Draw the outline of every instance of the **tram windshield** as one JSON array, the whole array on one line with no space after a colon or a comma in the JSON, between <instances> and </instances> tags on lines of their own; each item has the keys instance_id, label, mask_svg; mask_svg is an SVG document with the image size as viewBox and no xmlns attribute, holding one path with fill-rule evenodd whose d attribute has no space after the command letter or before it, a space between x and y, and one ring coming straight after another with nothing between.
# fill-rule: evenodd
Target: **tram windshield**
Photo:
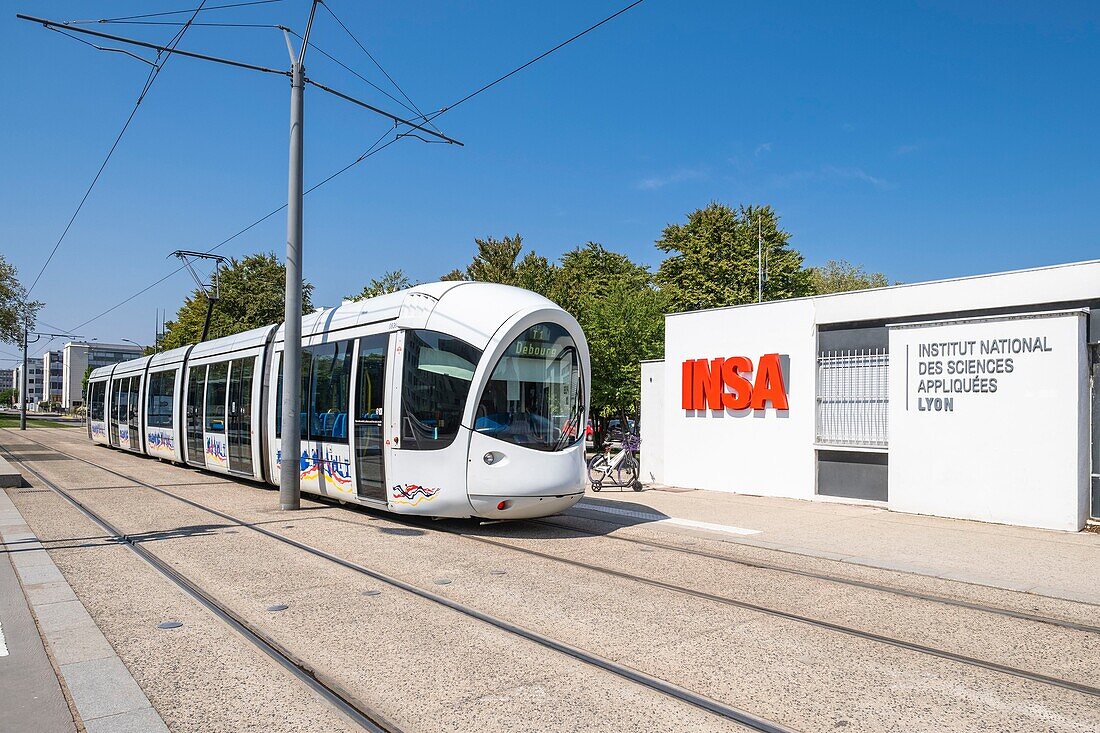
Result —
<instances>
[{"instance_id":1,"label":"tram windshield","mask_svg":"<svg viewBox=\"0 0 1100 733\"><path fill-rule=\"evenodd\" d=\"M581 419L584 410L579 357L576 344L563 327L552 323L542 323L529 328L511 343L495 367L485 388L478 406L474 427L476 431L507 442L542 451L558 451L583 438Z\"/></svg>"}]
</instances>

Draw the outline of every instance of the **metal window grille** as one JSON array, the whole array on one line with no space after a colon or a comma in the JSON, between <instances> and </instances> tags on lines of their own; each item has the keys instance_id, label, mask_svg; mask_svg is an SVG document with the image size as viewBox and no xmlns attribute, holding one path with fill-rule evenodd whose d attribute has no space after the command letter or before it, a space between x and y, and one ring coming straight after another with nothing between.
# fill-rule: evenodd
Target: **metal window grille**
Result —
<instances>
[{"instance_id":1,"label":"metal window grille","mask_svg":"<svg viewBox=\"0 0 1100 733\"><path fill-rule=\"evenodd\" d=\"M888 446L888 395L889 353L884 349L829 351L819 353L817 365L817 420L816 439L819 444L845 446L884 447Z\"/></svg>"}]
</instances>

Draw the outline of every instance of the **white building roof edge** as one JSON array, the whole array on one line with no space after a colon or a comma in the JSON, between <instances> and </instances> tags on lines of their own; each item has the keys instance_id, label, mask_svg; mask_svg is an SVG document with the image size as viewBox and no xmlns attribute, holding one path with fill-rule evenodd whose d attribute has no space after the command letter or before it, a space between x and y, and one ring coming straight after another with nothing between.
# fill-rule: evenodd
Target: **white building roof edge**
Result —
<instances>
[{"instance_id":1,"label":"white building roof edge","mask_svg":"<svg viewBox=\"0 0 1100 733\"><path fill-rule=\"evenodd\" d=\"M1064 302L1100 298L1100 259L1053 265L845 292L666 314L666 318L699 313L758 307L801 301L811 301L816 308L816 323L839 323L866 320L886 320L930 313L943 313L1049 302Z\"/></svg>"}]
</instances>

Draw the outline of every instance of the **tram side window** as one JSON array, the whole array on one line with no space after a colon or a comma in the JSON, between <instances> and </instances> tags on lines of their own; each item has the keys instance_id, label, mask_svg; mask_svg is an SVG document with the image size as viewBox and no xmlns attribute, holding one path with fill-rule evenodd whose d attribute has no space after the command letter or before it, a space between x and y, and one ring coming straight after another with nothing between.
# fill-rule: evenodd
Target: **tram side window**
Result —
<instances>
[{"instance_id":1,"label":"tram side window","mask_svg":"<svg viewBox=\"0 0 1100 733\"><path fill-rule=\"evenodd\" d=\"M129 378L114 380L113 389L113 402L112 400L113 413L112 418L120 422L124 423L128 421L129 408L128 404L129 396L128 385L129 387Z\"/></svg>"},{"instance_id":2,"label":"tram side window","mask_svg":"<svg viewBox=\"0 0 1100 733\"><path fill-rule=\"evenodd\" d=\"M228 362L221 362L210 365L206 386L205 422L207 431L214 432L223 432L225 428L225 419L228 369Z\"/></svg>"},{"instance_id":3,"label":"tram side window","mask_svg":"<svg viewBox=\"0 0 1100 733\"><path fill-rule=\"evenodd\" d=\"M105 404L104 398L105 394L106 382L97 382L90 385L89 390L89 419L99 421L104 420Z\"/></svg>"},{"instance_id":4,"label":"tram side window","mask_svg":"<svg viewBox=\"0 0 1100 733\"><path fill-rule=\"evenodd\" d=\"M301 360L300 421L300 437L304 439L308 438L308 430L309 426L308 413L309 383L312 355L309 349L303 349ZM283 380L282 371L282 353L279 353L277 361L277 380L276 399L274 407L275 417L275 434L277 438L281 437L282 399Z\"/></svg>"},{"instance_id":5,"label":"tram side window","mask_svg":"<svg viewBox=\"0 0 1100 733\"><path fill-rule=\"evenodd\" d=\"M149 379L149 388L147 414L147 426L152 427L172 427L175 378L176 374L174 370L151 373Z\"/></svg>"},{"instance_id":6,"label":"tram side window","mask_svg":"<svg viewBox=\"0 0 1100 733\"><path fill-rule=\"evenodd\" d=\"M406 331L402 383L401 448L416 450L428 450L444 448L452 442L458 430L476 366L481 356L480 350L452 336L432 331Z\"/></svg>"},{"instance_id":7,"label":"tram side window","mask_svg":"<svg viewBox=\"0 0 1100 733\"><path fill-rule=\"evenodd\" d=\"M332 442L346 442L348 438L348 406L352 365L352 341L342 341L310 347L312 366L310 384L309 435L311 439Z\"/></svg>"}]
</instances>

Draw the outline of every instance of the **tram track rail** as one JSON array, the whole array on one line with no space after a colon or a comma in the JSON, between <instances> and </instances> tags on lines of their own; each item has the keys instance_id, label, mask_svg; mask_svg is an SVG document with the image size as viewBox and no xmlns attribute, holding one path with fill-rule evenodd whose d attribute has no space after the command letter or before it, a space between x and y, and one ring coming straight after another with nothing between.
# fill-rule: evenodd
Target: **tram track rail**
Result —
<instances>
[{"instance_id":1,"label":"tram track rail","mask_svg":"<svg viewBox=\"0 0 1100 733\"><path fill-rule=\"evenodd\" d=\"M207 593L200 587L119 529L105 518L55 483L4 446L0 446L0 451L18 463L41 483L63 499L191 598L236 632L254 648L259 650L278 664L299 682L308 688L352 723L371 733L403 733L401 728L311 667Z\"/></svg>"},{"instance_id":2,"label":"tram track rail","mask_svg":"<svg viewBox=\"0 0 1100 733\"><path fill-rule=\"evenodd\" d=\"M890 646L1042 684L1058 687L1094 697L1100 697L1100 687L1073 681L930 646L776 608L692 588L508 543L440 527L433 529L472 541L662 589L667 591L767 615ZM259 526L250 523L125 473L29 438L23 439L70 459L92 466L125 480L163 494L228 521L253 530L384 582L483 621L584 661L584 654L621 670L611 669L598 662L588 662L646 686L652 686L631 675L638 675L670 686L669 694L678 698L677 691L697 695L672 684L610 661L482 612L439 595ZM1016 611L974 604L974 610L1016 617ZM396 515L388 519L405 524L421 524L413 519ZM529 523L550 525L561 528L567 527L543 520L518 520ZM680 698L713 712L707 705ZM1054 625L1064 625L1059 619L1049 618ZM1024 614L1024 620L1038 620L1045 617L1028 618L1029 614ZM641 544L664 545L638 539ZM703 552L678 547L692 554ZM1084 632L1096 628L1084 625ZM880 590L874 583L870 590ZM826 575L823 580L834 579Z\"/></svg>"},{"instance_id":3,"label":"tram track rail","mask_svg":"<svg viewBox=\"0 0 1100 733\"><path fill-rule=\"evenodd\" d=\"M458 534L467 539L587 570L716 603L771 616L926 655L1019 678L1032 682L1063 688L1094 697L1100 697L1100 687L1093 686L982 659L836 623L671 583L574 559L563 557L486 538Z\"/></svg>"},{"instance_id":4,"label":"tram track rail","mask_svg":"<svg viewBox=\"0 0 1100 733\"><path fill-rule=\"evenodd\" d=\"M545 520L527 519L521 522L549 527L587 536L605 538L621 542L705 558L736 565L826 581L893 595L1049 625L1092 634L1100 635L1100 626L1071 620L935 594L820 572L789 567L764 561L733 557L719 553L684 547L648 539L613 535ZM565 514L570 518L610 525L619 528L644 527L644 524L625 524L605 519L576 514ZM1079 601L1072 601L1084 605L1095 605Z\"/></svg>"},{"instance_id":5,"label":"tram track rail","mask_svg":"<svg viewBox=\"0 0 1100 733\"><path fill-rule=\"evenodd\" d=\"M696 692L498 617L355 562L257 525L120 471L72 454L25 436L18 437L69 459L101 470L116 477L174 499L194 508L209 513L235 525L245 528L413 595L445 607L518 637L522 638L649 689L762 733L798 733L784 725L755 715L748 711ZM25 467L46 486L57 493L109 533L126 541L126 536L25 462L3 445L0 450ZM157 569L170 572L169 578L178 584L174 576L191 586L198 595L187 592L206 607L205 598L218 609L220 605L136 542L130 541L126 544ZM316 676L296 667L299 671L320 684ZM397 731L396 728L366 728L370 730ZM241 628L247 632L250 628L241 620ZM264 637L253 630L257 639L263 642ZM280 653L272 641L271 650ZM232 618L232 611L222 609Z\"/></svg>"}]
</instances>

